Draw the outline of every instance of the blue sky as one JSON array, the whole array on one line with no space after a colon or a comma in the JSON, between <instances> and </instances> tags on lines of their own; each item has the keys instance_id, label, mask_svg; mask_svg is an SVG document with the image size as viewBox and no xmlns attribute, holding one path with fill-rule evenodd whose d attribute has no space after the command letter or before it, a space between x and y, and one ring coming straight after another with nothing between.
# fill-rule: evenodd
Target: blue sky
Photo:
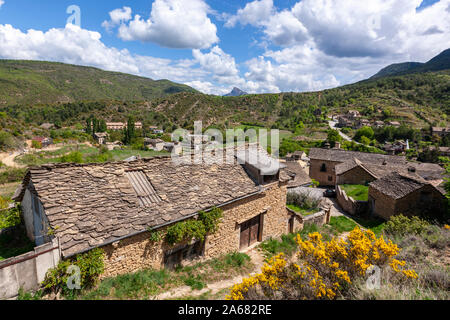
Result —
<instances>
[{"instance_id":1,"label":"blue sky","mask_svg":"<svg viewBox=\"0 0 450 320\"><path fill-rule=\"evenodd\" d=\"M257 0L253 1L231 0L144 0L132 1L121 0L99 1L76 0L64 1L0 0L0 58L45 60L93 66L108 70L127 72L156 79L166 79L190 85L206 93L217 94L227 93L235 86L252 93L290 91L314 91L346 84L367 78L388 64L406 61L426 61L450 46L450 0L373 0L368 3L360 0ZM69 16L65 10L71 5L77 5L81 12L81 26L65 25Z\"/></svg>"}]
</instances>

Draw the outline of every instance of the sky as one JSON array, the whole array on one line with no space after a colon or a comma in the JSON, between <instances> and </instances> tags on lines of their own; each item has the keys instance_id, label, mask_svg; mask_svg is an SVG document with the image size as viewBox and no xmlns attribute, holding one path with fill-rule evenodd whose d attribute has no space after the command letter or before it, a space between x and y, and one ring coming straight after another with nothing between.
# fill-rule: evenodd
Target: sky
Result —
<instances>
[{"instance_id":1,"label":"sky","mask_svg":"<svg viewBox=\"0 0 450 320\"><path fill-rule=\"evenodd\" d=\"M267 93L316 91L356 82L368 78L389 64L409 61L426 62L450 46L450 0L257 0L253 1L235 0L115 0L103 1L81 0L0 0L0 58L55 61L96 67L110 71L118 71L157 79L165 79L189 85L207 94L224 95L236 86L249 93Z\"/></svg>"}]
</instances>

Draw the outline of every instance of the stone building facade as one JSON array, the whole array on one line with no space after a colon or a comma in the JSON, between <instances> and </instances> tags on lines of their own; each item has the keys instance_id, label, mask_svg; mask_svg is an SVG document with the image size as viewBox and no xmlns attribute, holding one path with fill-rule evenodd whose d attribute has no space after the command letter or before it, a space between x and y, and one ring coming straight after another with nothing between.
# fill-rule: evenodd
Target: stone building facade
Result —
<instances>
[{"instance_id":1,"label":"stone building facade","mask_svg":"<svg viewBox=\"0 0 450 320\"><path fill-rule=\"evenodd\" d=\"M394 172L406 173L413 172L428 181L438 184L442 181L443 168L436 164L411 162L402 156L398 156L348 151L340 149L326 149L312 148L309 155L310 161L310 177L318 181L321 186L334 186L338 184L366 184L375 180L381 178Z\"/></svg>"},{"instance_id":2,"label":"stone building facade","mask_svg":"<svg viewBox=\"0 0 450 320\"><path fill-rule=\"evenodd\" d=\"M105 250L105 277L131 272L150 267L156 268L169 267L193 259L208 259L229 252L243 250L256 243L288 232L291 215L286 209L286 200L288 177L281 171L272 158L267 162L260 159L257 163L247 163L244 156L239 164L236 157L232 163L176 163L169 157L96 164L52 164L30 169L13 198L26 206L25 224L29 226L30 239L39 239L50 230L52 234L48 242L57 237L61 245L62 258L66 259L99 247ZM207 236L204 242L183 243L173 246L164 241L153 243L150 239L150 230L160 232L163 237L168 227L179 222L197 218L199 211L209 211L215 208L223 209L223 217L216 232Z\"/></svg>"},{"instance_id":3,"label":"stone building facade","mask_svg":"<svg viewBox=\"0 0 450 320\"><path fill-rule=\"evenodd\" d=\"M193 255L193 259L210 259L234 251L240 251L240 236L242 224L256 217L261 217L259 241L263 241L271 237L277 237L288 232L288 224L290 216L286 209L286 184L277 182L270 185L261 193L221 207L223 211L223 217L215 234L208 235L199 253ZM145 268L152 268L159 269L165 267L165 258L167 254L188 247L192 243L182 243L171 247L164 240L154 244L150 240L150 232L145 232L103 247L105 253L105 272L101 277L108 277L136 271ZM164 237L168 226L158 229Z\"/></svg>"},{"instance_id":4,"label":"stone building facade","mask_svg":"<svg viewBox=\"0 0 450 320\"><path fill-rule=\"evenodd\" d=\"M395 173L390 175L369 184L369 209L372 214L387 220L392 216L401 214L410 216L419 214L432 215L439 218L443 208L443 201L445 200L444 191L436 187L417 176L406 175Z\"/></svg>"}]
</instances>

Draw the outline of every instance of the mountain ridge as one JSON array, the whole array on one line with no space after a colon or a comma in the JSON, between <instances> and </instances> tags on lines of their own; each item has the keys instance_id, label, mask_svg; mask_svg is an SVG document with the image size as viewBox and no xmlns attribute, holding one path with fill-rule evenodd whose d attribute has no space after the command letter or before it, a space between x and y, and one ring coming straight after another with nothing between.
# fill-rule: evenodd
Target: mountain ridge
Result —
<instances>
[{"instance_id":1,"label":"mountain ridge","mask_svg":"<svg viewBox=\"0 0 450 320\"><path fill-rule=\"evenodd\" d=\"M376 74L368 79L377 79L385 77L403 75L407 74L429 72L434 71L438 71L450 69L450 49L447 49L442 52L425 63L415 62L408 62L392 64L382 69Z\"/></svg>"},{"instance_id":2,"label":"mountain ridge","mask_svg":"<svg viewBox=\"0 0 450 320\"><path fill-rule=\"evenodd\" d=\"M148 100L161 97L180 92L199 92L186 85L180 84L167 80L155 80L119 72L107 71L92 67L75 65L55 62L24 60L8 60L0 59L0 106L19 104L41 104L64 103L87 100L95 100L112 99L133 101L138 100Z\"/></svg>"}]
</instances>

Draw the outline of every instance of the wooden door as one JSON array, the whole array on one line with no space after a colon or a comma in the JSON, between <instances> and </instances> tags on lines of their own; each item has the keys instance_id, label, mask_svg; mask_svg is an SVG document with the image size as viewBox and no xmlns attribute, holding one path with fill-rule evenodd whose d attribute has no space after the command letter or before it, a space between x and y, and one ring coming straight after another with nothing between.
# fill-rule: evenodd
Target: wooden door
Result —
<instances>
[{"instance_id":1,"label":"wooden door","mask_svg":"<svg viewBox=\"0 0 450 320\"><path fill-rule=\"evenodd\" d=\"M260 217L258 216L251 220L250 227L250 237L249 246L257 242L258 241L259 233L259 223Z\"/></svg>"},{"instance_id":2,"label":"wooden door","mask_svg":"<svg viewBox=\"0 0 450 320\"><path fill-rule=\"evenodd\" d=\"M241 224L240 243L240 249L242 249L246 248L255 243L259 240L260 228L260 216L258 216L245 222Z\"/></svg>"},{"instance_id":3,"label":"wooden door","mask_svg":"<svg viewBox=\"0 0 450 320\"><path fill-rule=\"evenodd\" d=\"M289 233L293 233L294 231L294 226L295 218L293 215L289 220Z\"/></svg>"}]
</instances>

